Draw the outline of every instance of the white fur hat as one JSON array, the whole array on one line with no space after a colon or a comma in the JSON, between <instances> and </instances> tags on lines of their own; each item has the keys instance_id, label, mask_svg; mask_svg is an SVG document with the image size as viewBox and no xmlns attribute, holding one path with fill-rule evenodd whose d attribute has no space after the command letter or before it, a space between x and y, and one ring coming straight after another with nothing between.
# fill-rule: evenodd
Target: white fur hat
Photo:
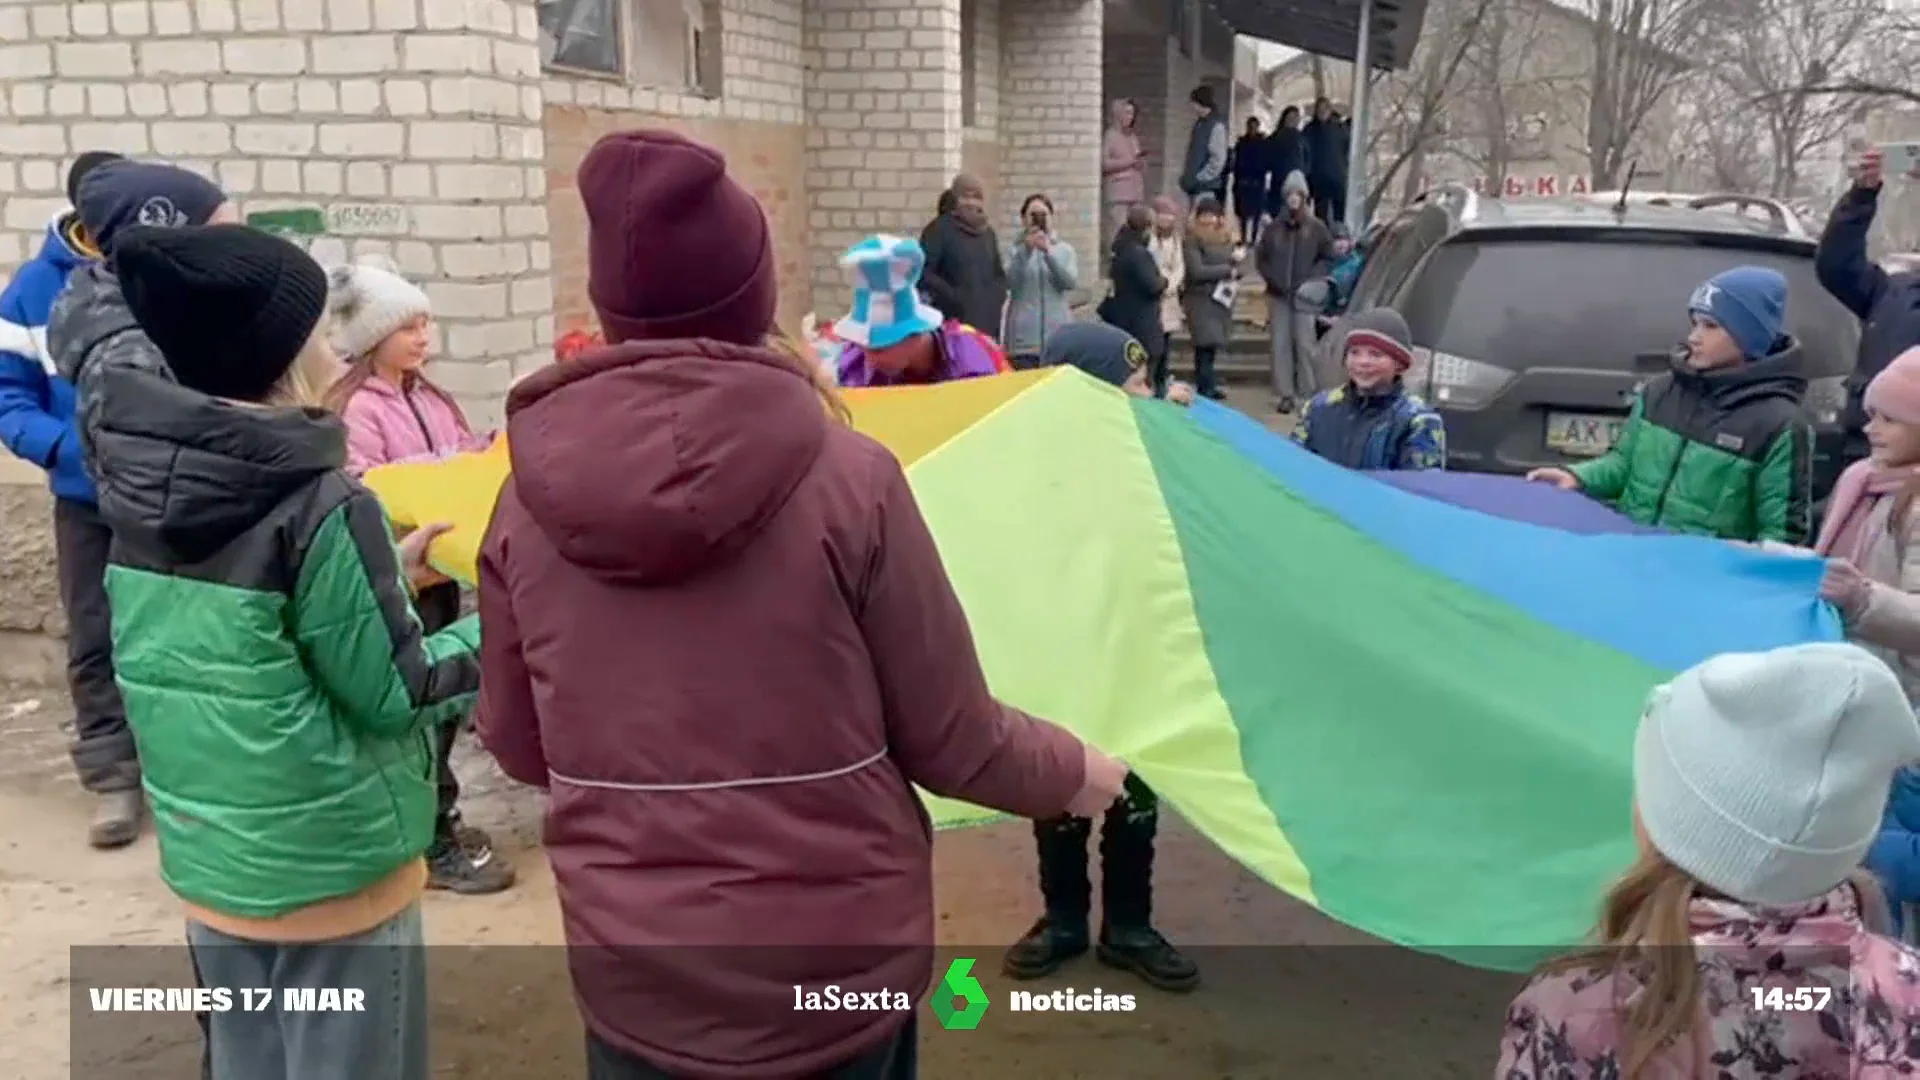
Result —
<instances>
[{"instance_id":1,"label":"white fur hat","mask_svg":"<svg viewBox=\"0 0 1920 1080\"><path fill-rule=\"evenodd\" d=\"M348 360L365 356L389 335L416 317L431 314L431 305L426 293L400 276L397 265L382 255L361 256L354 264L331 267L328 272L329 295L328 309L332 319L331 340L336 352Z\"/></svg>"}]
</instances>

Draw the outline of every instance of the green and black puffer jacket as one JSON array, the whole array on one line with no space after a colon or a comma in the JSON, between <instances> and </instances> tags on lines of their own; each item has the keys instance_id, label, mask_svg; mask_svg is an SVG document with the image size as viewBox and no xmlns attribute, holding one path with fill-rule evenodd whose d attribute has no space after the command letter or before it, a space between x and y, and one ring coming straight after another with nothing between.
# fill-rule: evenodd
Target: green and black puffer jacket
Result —
<instances>
[{"instance_id":1,"label":"green and black puffer jacket","mask_svg":"<svg viewBox=\"0 0 1920 1080\"><path fill-rule=\"evenodd\" d=\"M251 408L214 399L138 369L118 368L99 373L95 451L101 510L115 533L107 579L117 673L154 813L164 881L188 902L241 917L271 918L368 887L426 851L436 810L432 726L455 719L478 692L477 621L470 619L426 638L409 600L386 517L375 497L344 473L345 432L337 418L318 410Z\"/></svg>"},{"instance_id":2,"label":"green and black puffer jacket","mask_svg":"<svg viewBox=\"0 0 1920 1080\"><path fill-rule=\"evenodd\" d=\"M1807 385L1798 344L1784 337L1767 357L1734 366L1699 373L1677 358L1671 372L1648 381L1637 396L1621 440L1608 454L1570 469L1588 494L1614 504L1620 512L1640 524L1741 541L1771 540L1798 545L1809 542L1812 493L1812 430L1802 405Z\"/></svg>"}]
</instances>

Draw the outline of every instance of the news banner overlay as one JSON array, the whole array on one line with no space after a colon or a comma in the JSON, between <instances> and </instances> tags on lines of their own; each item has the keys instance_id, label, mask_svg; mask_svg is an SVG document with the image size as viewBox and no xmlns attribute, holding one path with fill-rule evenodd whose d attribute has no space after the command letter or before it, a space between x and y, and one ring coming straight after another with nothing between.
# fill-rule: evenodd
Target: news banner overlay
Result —
<instances>
[{"instance_id":1,"label":"news banner overlay","mask_svg":"<svg viewBox=\"0 0 1920 1080\"><path fill-rule=\"evenodd\" d=\"M90 987L88 992L93 1012L101 1013L154 1012L191 1013L262 1012L366 1012L365 991L357 988L283 988L277 997L272 988L189 987L185 988L148 988Z\"/></svg>"}]
</instances>

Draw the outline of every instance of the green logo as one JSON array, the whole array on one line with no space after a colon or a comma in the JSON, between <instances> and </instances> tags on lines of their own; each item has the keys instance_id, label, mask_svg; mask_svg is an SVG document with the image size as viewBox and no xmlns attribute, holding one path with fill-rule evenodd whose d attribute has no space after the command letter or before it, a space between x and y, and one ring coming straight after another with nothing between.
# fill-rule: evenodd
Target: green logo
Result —
<instances>
[{"instance_id":1,"label":"green logo","mask_svg":"<svg viewBox=\"0 0 1920 1080\"><path fill-rule=\"evenodd\" d=\"M944 1030L975 1030L989 1007L989 998L981 985L970 973L975 963L975 959L965 958L952 961L932 998L931 1005Z\"/></svg>"}]
</instances>

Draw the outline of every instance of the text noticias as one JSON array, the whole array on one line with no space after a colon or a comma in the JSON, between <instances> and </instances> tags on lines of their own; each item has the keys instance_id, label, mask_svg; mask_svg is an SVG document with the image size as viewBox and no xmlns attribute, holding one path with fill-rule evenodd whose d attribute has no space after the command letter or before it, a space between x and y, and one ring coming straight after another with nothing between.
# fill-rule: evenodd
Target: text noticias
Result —
<instances>
[{"instance_id":1,"label":"text noticias","mask_svg":"<svg viewBox=\"0 0 1920 1080\"><path fill-rule=\"evenodd\" d=\"M1136 997L1130 993L1120 994L1108 993L1096 988L1089 992L1082 992L1070 988L1048 992L1014 991L1009 994L1009 1009L1018 1012L1130 1012L1136 1010Z\"/></svg>"}]
</instances>

